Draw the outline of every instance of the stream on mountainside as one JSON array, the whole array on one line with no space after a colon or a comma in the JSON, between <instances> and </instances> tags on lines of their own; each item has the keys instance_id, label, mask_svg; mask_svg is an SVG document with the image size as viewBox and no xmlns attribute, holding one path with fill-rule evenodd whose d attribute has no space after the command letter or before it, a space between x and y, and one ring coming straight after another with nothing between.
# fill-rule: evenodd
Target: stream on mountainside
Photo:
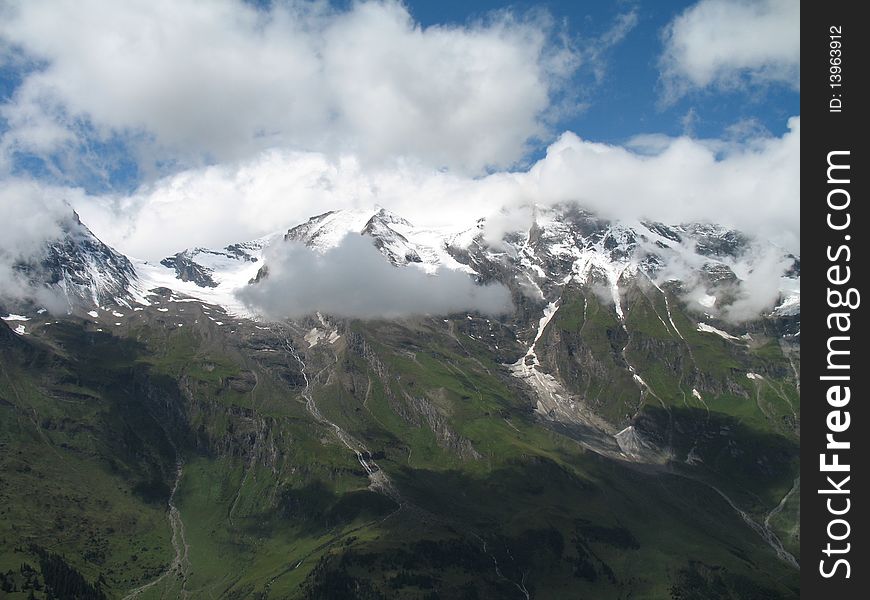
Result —
<instances>
[{"instance_id":1,"label":"stream on mountainside","mask_svg":"<svg viewBox=\"0 0 870 600\"><path fill-rule=\"evenodd\" d=\"M311 391L311 382L308 377L306 364L291 343L289 337L285 337L283 344L285 350L299 363L305 384L302 394L308 411L317 421L331 428L342 443L356 455L358 461L366 473L370 481L370 487L400 504L401 498L386 473L370 458L371 454L364 445L334 422L325 417L318 408Z\"/></svg>"},{"instance_id":2,"label":"stream on mountainside","mask_svg":"<svg viewBox=\"0 0 870 600\"><path fill-rule=\"evenodd\" d=\"M175 502L175 497L183 475L183 461L179 458L176 464L176 476L168 502L168 518L172 533L171 541L175 554L173 560L164 572L152 581L133 590L125 596L122 600L131 600L155 586L172 574L181 579L181 597L186 597L190 594L186 589L187 579L191 570L189 555L190 551L190 546L187 540L183 521L179 510Z\"/></svg>"}]
</instances>

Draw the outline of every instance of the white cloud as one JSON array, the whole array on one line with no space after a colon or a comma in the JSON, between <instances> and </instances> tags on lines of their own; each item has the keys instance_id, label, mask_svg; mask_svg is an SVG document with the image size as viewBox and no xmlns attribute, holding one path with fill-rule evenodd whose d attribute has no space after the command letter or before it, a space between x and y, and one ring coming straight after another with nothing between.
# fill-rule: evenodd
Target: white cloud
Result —
<instances>
[{"instance_id":1,"label":"white cloud","mask_svg":"<svg viewBox=\"0 0 870 600\"><path fill-rule=\"evenodd\" d=\"M6 179L0 187L0 212L7 221L0 239L0 303L29 298L48 307L57 308L58 298L45 287L35 287L19 269L23 265L32 264L44 258L48 243L59 239L64 235L63 226L69 227L75 218L70 203L80 201L83 194L77 190L51 187L20 179Z\"/></svg>"},{"instance_id":2,"label":"white cloud","mask_svg":"<svg viewBox=\"0 0 870 600\"><path fill-rule=\"evenodd\" d=\"M590 64L594 76L597 82L601 83L605 76L608 65L605 57L607 53L622 42L637 25L639 21L638 9L634 8L627 12L618 14L611 27L590 43L583 52L585 61Z\"/></svg>"},{"instance_id":3,"label":"white cloud","mask_svg":"<svg viewBox=\"0 0 870 600\"><path fill-rule=\"evenodd\" d=\"M723 309L722 317L735 323L750 320L762 312L773 308L780 295L783 285L782 277L786 270L792 266L792 261L774 252L768 252L741 261L735 266L734 270L740 281L735 301Z\"/></svg>"},{"instance_id":4,"label":"white cloud","mask_svg":"<svg viewBox=\"0 0 870 600\"><path fill-rule=\"evenodd\" d=\"M546 156L527 171L501 172L478 178L440 172L411 163L394 168L369 167L350 156L335 159L323 154L272 150L246 162L191 170L156 182L128 197L90 197L75 203L85 222L108 243L133 256L156 260L190 246L218 247L286 229L326 210L382 206L422 226L470 226L478 217L491 217L495 239L505 230L529 222L530 211L522 207L576 201L610 219L646 218L669 223L704 221L726 225L775 242L794 253L800 250L799 178L800 118L789 120L789 131L780 138L758 131L729 140L701 140L656 136L625 146L593 143L566 132L548 148Z\"/></svg>"},{"instance_id":5,"label":"white cloud","mask_svg":"<svg viewBox=\"0 0 870 600\"><path fill-rule=\"evenodd\" d=\"M536 164L523 180L527 198L541 198L542 203L576 200L608 218L625 219L649 218L668 223L697 221L718 223L773 240L794 251L799 251L800 227L799 205L800 159L800 117L789 119L789 130L781 137L766 136L735 141L698 140L685 137L671 138L660 136L646 140L641 150L584 141L569 132L548 148L546 158Z\"/></svg>"},{"instance_id":6,"label":"white cloud","mask_svg":"<svg viewBox=\"0 0 870 600\"><path fill-rule=\"evenodd\" d=\"M487 214L515 189L510 175L503 174L477 179L438 171L415 164L405 164L394 167L366 166L353 156L337 158L322 153L270 150L248 161L186 171L158 181L129 196L95 196L77 206L84 220L101 239L135 257L157 259L191 246L220 247L228 243L252 239L291 227L316 214L341 208L368 208L378 204L421 224L455 224Z\"/></svg>"},{"instance_id":7,"label":"white cloud","mask_svg":"<svg viewBox=\"0 0 870 600\"><path fill-rule=\"evenodd\" d=\"M46 242L59 239L63 234L62 225L73 220L73 209L71 204L82 202L84 196L80 190L48 186L24 179L6 179L0 187L0 206L7 223L0 238L0 256L16 259L27 258L43 248Z\"/></svg>"},{"instance_id":8,"label":"white cloud","mask_svg":"<svg viewBox=\"0 0 870 600\"><path fill-rule=\"evenodd\" d=\"M391 168L365 165L350 155L338 159L316 152L267 151L248 161L189 170L157 181L129 196L89 196L78 190L12 180L0 191L0 209L16 221L0 244L0 264L8 266L0 274L7 295L15 295L12 265L58 234L56 215L69 212L69 201L99 238L129 255L156 260L191 246L218 247L287 229L325 210L382 206L422 226L449 226L459 230L473 225L478 217L488 217L487 238L496 241L506 232L530 226L533 207L575 201L607 218L627 220L650 219L667 223L712 222L735 228L800 254L799 170L800 118L789 120L789 132L778 138L756 127L740 127L739 134L725 140L698 140L684 137L650 136L626 146L593 143L566 132L549 147L545 157L526 171L501 172L478 178L437 171L414 162ZM722 317L737 319L775 301L778 282L771 274L781 270L781 252L769 260L738 260L732 267L743 280L734 306ZM473 308L464 283L438 278L449 290L462 290L463 308ZM348 257L318 271L316 263L306 272L312 277L337 272ZM421 308L425 312L462 309L444 303ZM294 306L308 307L314 296L295 296ZM299 270L289 266L290 279L276 275L275 282L298 280ZM264 307L274 313L296 309L283 305ZM392 305L398 315L411 305ZM266 299L251 297L253 304L267 304ZM375 295L369 307L383 299ZM336 290L323 288L323 297Z\"/></svg>"},{"instance_id":9,"label":"white cloud","mask_svg":"<svg viewBox=\"0 0 870 600\"><path fill-rule=\"evenodd\" d=\"M509 290L499 284L479 286L466 273L442 267L432 276L414 266L394 268L366 238L360 235L349 234L335 247L321 253L295 242L278 243L268 248L265 260L269 273L256 284L242 289L238 295L243 301L258 312L277 319L300 317L320 311L333 315L358 318L392 318L416 315L447 314L462 311L478 311L490 314L504 314L512 309Z\"/></svg>"},{"instance_id":10,"label":"white cloud","mask_svg":"<svg viewBox=\"0 0 870 600\"><path fill-rule=\"evenodd\" d=\"M774 308L784 290L799 290L799 279L785 278L785 274L793 265L795 259L782 249L768 243L767 239L750 240L737 256L717 256L716 261L722 263L736 276L736 280L726 278L715 280L704 274L704 267L710 262L710 258L702 254L683 252L673 256L656 275L659 284L678 279L683 289L682 298L692 310L736 323L754 319L760 314ZM711 297L716 299L710 303Z\"/></svg>"},{"instance_id":11,"label":"white cloud","mask_svg":"<svg viewBox=\"0 0 870 600\"><path fill-rule=\"evenodd\" d=\"M523 157L529 140L547 134L543 119L553 94L578 65L575 55L550 32L553 23L542 15L519 18L504 11L472 25L421 28L397 0L355 2L345 11L332 9L328 3L288 0L262 12L238 0L131 0L123 3L94 0L32 0L3 5L0 21L0 47L15 48L44 67L29 73L0 112L10 126L0 145L6 153L18 150L41 154L81 148L64 146L80 138L82 126L102 140L118 134L134 146L146 170L158 160L177 159L187 164L243 159L271 147L352 153L369 163L400 157L477 174L488 167L508 167Z\"/></svg>"},{"instance_id":12,"label":"white cloud","mask_svg":"<svg viewBox=\"0 0 870 600\"><path fill-rule=\"evenodd\" d=\"M674 19L666 28L664 34L665 48L660 60L666 102L672 101L694 89L714 88L725 89L740 87L748 83L755 84L781 83L795 88L799 86L800 64L800 2L796 0L701 0Z\"/></svg>"}]
</instances>

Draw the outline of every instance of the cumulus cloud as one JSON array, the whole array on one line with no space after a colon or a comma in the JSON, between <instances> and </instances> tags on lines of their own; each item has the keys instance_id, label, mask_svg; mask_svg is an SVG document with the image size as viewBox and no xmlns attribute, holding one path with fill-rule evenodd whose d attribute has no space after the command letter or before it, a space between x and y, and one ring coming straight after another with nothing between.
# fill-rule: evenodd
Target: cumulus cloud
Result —
<instances>
[{"instance_id":1,"label":"cumulus cloud","mask_svg":"<svg viewBox=\"0 0 870 600\"><path fill-rule=\"evenodd\" d=\"M382 206L420 225L460 224L488 214L511 192L510 175L502 174L476 179L415 165L401 165L391 168L365 166L353 155L335 159L323 153L271 150L248 161L186 171L158 181L128 196L93 196L77 207L83 219L104 241L133 256L149 259L158 259L190 246L220 247L228 243L252 239L297 225L312 216L330 210Z\"/></svg>"},{"instance_id":2,"label":"cumulus cloud","mask_svg":"<svg viewBox=\"0 0 870 600\"><path fill-rule=\"evenodd\" d=\"M664 34L664 48L660 63L665 102L672 102L693 89L733 89L747 84L758 85L778 83L798 89L800 72L800 1L794 0L701 0L676 17L666 28Z\"/></svg>"},{"instance_id":3,"label":"cumulus cloud","mask_svg":"<svg viewBox=\"0 0 870 600\"><path fill-rule=\"evenodd\" d=\"M392 318L408 316L445 314L462 311L477 311L489 314L501 314L512 309L509 291L501 285L478 286L466 273L441 268L432 276L412 266L397 268L385 260L366 237L352 234L345 237L339 245L321 254L301 244L293 242L279 243L272 246L266 256L268 276L238 292L240 299L253 309L273 318L301 317L319 311L334 315L356 318Z\"/></svg>"},{"instance_id":4,"label":"cumulus cloud","mask_svg":"<svg viewBox=\"0 0 870 600\"><path fill-rule=\"evenodd\" d=\"M376 162L399 157L470 173L512 165L525 155L529 141L547 134L543 115L561 86L578 66L578 58L561 37L550 34L554 23L543 12L520 17L504 11L467 26L420 27L398 0L360 1L341 11L324 2L289 0L258 9L240 0L133 0L123 3L94 0L33 0L0 6L0 48L34 65L0 111L9 127L0 144L5 156L18 152L48 156L67 151L80 155L82 138L129 144L145 170L160 161L175 160L185 164L242 159L272 147L356 154L361 160Z\"/></svg>"},{"instance_id":5,"label":"cumulus cloud","mask_svg":"<svg viewBox=\"0 0 870 600\"><path fill-rule=\"evenodd\" d=\"M643 218L669 223L709 222L730 226L752 235L769 238L796 253L800 247L799 183L800 179L800 117L789 119L789 131L780 137L765 136L737 141L699 140L686 137L645 139L638 145L619 146L588 142L568 132L548 148L547 155L521 179L526 197L539 198L545 204L574 200L608 218L629 220Z\"/></svg>"}]
</instances>

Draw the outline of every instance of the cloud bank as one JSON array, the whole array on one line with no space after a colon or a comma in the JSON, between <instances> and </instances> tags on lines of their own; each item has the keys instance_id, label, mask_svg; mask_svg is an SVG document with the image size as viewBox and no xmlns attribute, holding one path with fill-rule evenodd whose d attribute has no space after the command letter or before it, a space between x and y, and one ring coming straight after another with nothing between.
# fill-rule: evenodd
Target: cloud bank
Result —
<instances>
[{"instance_id":1,"label":"cloud bank","mask_svg":"<svg viewBox=\"0 0 870 600\"><path fill-rule=\"evenodd\" d=\"M702 0L686 10L669 24L664 33L665 46L660 62L666 102L670 102L695 89L731 89L749 84L756 85L779 83L798 89L800 79L800 2L796 0Z\"/></svg>"},{"instance_id":2,"label":"cloud bank","mask_svg":"<svg viewBox=\"0 0 870 600\"><path fill-rule=\"evenodd\" d=\"M301 244L293 242L277 243L268 250L265 262L268 267L268 275L257 283L246 287L238 293L239 298L254 310L276 319L300 317L319 311L333 315L354 318L392 318L419 315L435 315L466 311L475 311L494 315L509 312L512 308L510 293L501 285L478 286L466 273L442 268L433 276L413 267L393 267L374 247L365 236L350 234L337 246L321 254Z\"/></svg>"},{"instance_id":3,"label":"cloud bank","mask_svg":"<svg viewBox=\"0 0 870 600\"><path fill-rule=\"evenodd\" d=\"M504 171L477 178L410 165L393 168L368 167L351 155L338 159L316 152L268 151L248 161L187 171L158 181L129 196L88 197L75 205L85 222L107 243L140 258L159 259L190 246L219 247L288 228L326 210L382 206L422 226L470 226L480 217L489 217L488 238L498 240L505 231L529 226L533 207L575 201L607 218L633 220L644 218L669 223L695 221L719 223L774 242L795 253L800 253L800 118L791 118L788 132L777 138L763 132L728 142L659 136L634 139L625 146L594 143L567 132L548 148L546 156L526 171Z\"/></svg>"},{"instance_id":4,"label":"cloud bank","mask_svg":"<svg viewBox=\"0 0 870 600\"><path fill-rule=\"evenodd\" d=\"M380 162L399 157L470 173L512 165L524 156L529 141L548 134L544 115L552 99L579 64L579 57L560 36L551 34L555 23L541 12L522 17L503 11L471 25L421 28L398 0L360 1L341 11L324 2L288 0L259 9L238 0L133 0L122 2L91 0L30 0L0 5L0 51L29 68L11 98L0 109L9 128L0 141L0 151L7 161L14 153L54 156L67 152L70 162L89 160L86 141L131 149L141 170L174 160L188 165L244 159L272 147L355 154L363 161Z\"/></svg>"},{"instance_id":5,"label":"cloud bank","mask_svg":"<svg viewBox=\"0 0 870 600\"><path fill-rule=\"evenodd\" d=\"M644 218L669 223L710 222L735 228L751 235L772 240L794 252L800 250L800 117L788 121L789 130L781 137L762 135L738 141L702 140L685 137L635 138L626 147L587 142L568 132L548 148L547 157L535 165L523 179L527 196L546 204L574 200L606 217L629 220Z\"/></svg>"}]
</instances>

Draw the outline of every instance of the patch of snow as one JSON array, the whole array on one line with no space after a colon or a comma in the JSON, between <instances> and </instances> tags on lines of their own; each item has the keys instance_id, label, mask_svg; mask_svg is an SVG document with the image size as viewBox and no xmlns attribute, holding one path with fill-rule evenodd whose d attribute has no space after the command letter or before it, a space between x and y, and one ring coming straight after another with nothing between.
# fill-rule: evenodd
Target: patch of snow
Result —
<instances>
[{"instance_id":1,"label":"patch of snow","mask_svg":"<svg viewBox=\"0 0 870 600\"><path fill-rule=\"evenodd\" d=\"M545 398L550 402L558 404L564 399L566 395L562 387L552 375L545 373L537 368L540 364L535 351L535 346L543 334L546 327L558 310L558 302L551 302L545 308L539 322L538 328L534 339L526 353L510 366L511 375L527 381L531 387L537 391L540 397Z\"/></svg>"},{"instance_id":2,"label":"patch of snow","mask_svg":"<svg viewBox=\"0 0 870 600\"><path fill-rule=\"evenodd\" d=\"M484 227L484 221L478 221L476 224L459 232L449 235L445 240L445 244L448 246L462 249L466 249L476 242L478 238L482 235Z\"/></svg>"},{"instance_id":3,"label":"patch of snow","mask_svg":"<svg viewBox=\"0 0 870 600\"><path fill-rule=\"evenodd\" d=\"M97 311L89 311L87 314L92 317L95 318L99 317L99 315Z\"/></svg>"},{"instance_id":4,"label":"patch of snow","mask_svg":"<svg viewBox=\"0 0 870 600\"><path fill-rule=\"evenodd\" d=\"M773 314L780 316L792 316L800 314L800 291L798 290L789 295L773 310Z\"/></svg>"},{"instance_id":5,"label":"patch of snow","mask_svg":"<svg viewBox=\"0 0 870 600\"><path fill-rule=\"evenodd\" d=\"M8 316L4 317L2 317L2 320L7 321L26 321L30 320L28 317L20 315L14 314L9 314Z\"/></svg>"},{"instance_id":6,"label":"patch of snow","mask_svg":"<svg viewBox=\"0 0 870 600\"><path fill-rule=\"evenodd\" d=\"M714 295L704 294L699 300L698 298L698 303L702 306L706 308L712 308L716 303L717 299Z\"/></svg>"},{"instance_id":7,"label":"patch of snow","mask_svg":"<svg viewBox=\"0 0 870 600\"><path fill-rule=\"evenodd\" d=\"M740 340L741 338L731 335L726 332L716 328L704 323L699 323L696 331L715 334L727 340Z\"/></svg>"},{"instance_id":8,"label":"patch of snow","mask_svg":"<svg viewBox=\"0 0 870 600\"><path fill-rule=\"evenodd\" d=\"M316 328L312 328L304 337L304 340L308 343L308 347L310 348L314 347L318 344L320 340L326 337L326 333Z\"/></svg>"},{"instance_id":9,"label":"patch of snow","mask_svg":"<svg viewBox=\"0 0 870 600\"><path fill-rule=\"evenodd\" d=\"M25 326L23 325L19 325L15 327L14 332L19 335L26 335Z\"/></svg>"},{"instance_id":10,"label":"patch of snow","mask_svg":"<svg viewBox=\"0 0 870 600\"><path fill-rule=\"evenodd\" d=\"M260 259L262 253L262 249L250 252L258 258L256 262L234 258L227 254L214 255L204 251L195 255L192 260L199 264L212 270L211 275L218 287L201 287L191 281L182 281L177 278L175 270L158 263L131 259L139 276L139 294L143 300L153 288L164 287L173 290L171 302L199 303L220 306L233 315L252 318L256 316L236 297L236 292L248 285L249 281L255 278L263 263ZM269 245L262 239L257 244ZM280 234L274 234L273 238L280 239Z\"/></svg>"},{"instance_id":11,"label":"patch of snow","mask_svg":"<svg viewBox=\"0 0 870 600\"><path fill-rule=\"evenodd\" d=\"M764 380L763 376L760 375L755 373L750 372L746 375L748 379L755 380Z\"/></svg>"},{"instance_id":12,"label":"patch of snow","mask_svg":"<svg viewBox=\"0 0 870 600\"><path fill-rule=\"evenodd\" d=\"M669 304L669 301L666 293L662 292L670 324L680 338L685 341L685 339L682 334L674 323L672 315Z\"/></svg>"}]
</instances>

